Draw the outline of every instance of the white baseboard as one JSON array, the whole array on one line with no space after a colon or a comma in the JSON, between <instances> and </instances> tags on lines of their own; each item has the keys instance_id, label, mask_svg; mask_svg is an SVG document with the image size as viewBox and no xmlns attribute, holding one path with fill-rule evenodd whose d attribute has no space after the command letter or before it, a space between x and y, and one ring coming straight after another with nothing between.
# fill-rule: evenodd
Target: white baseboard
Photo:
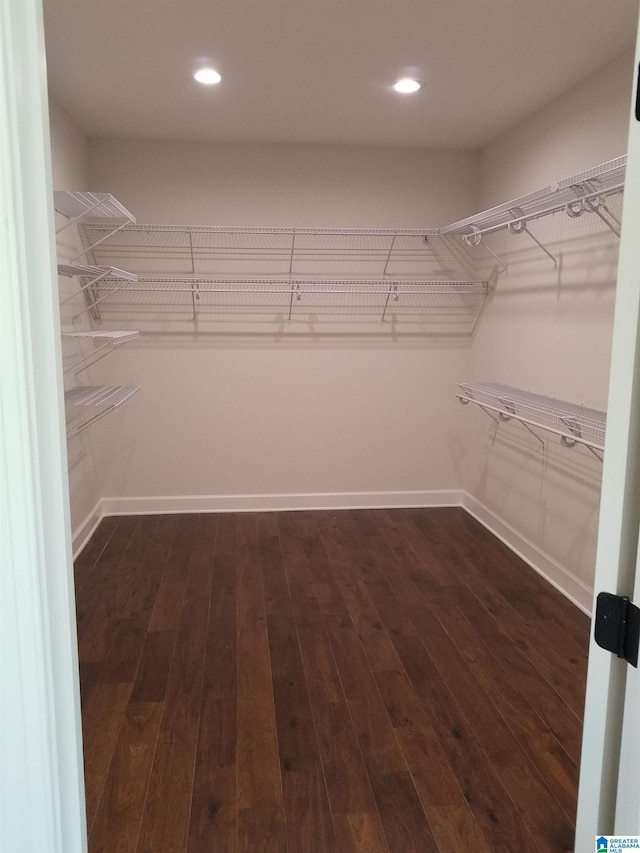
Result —
<instances>
[{"instance_id":1,"label":"white baseboard","mask_svg":"<svg viewBox=\"0 0 640 853\"><path fill-rule=\"evenodd\" d=\"M107 515L226 512L352 509L363 508L420 507L457 506L461 504L461 493L457 490L440 490L434 491L376 492L293 494L237 495L169 496L126 498L102 498L102 514Z\"/></svg>"},{"instance_id":2,"label":"white baseboard","mask_svg":"<svg viewBox=\"0 0 640 853\"><path fill-rule=\"evenodd\" d=\"M462 507L559 591L587 615L591 615L593 591L589 586L512 527L506 522L468 493L463 490L461 503Z\"/></svg>"},{"instance_id":3,"label":"white baseboard","mask_svg":"<svg viewBox=\"0 0 640 853\"><path fill-rule=\"evenodd\" d=\"M96 505L86 518L73 533L72 538L72 543L73 559L75 560L83 549L93 534L104 515L103 506L103 501L99 500Z\"/></svg>"},{"instance_id":4,"label":"white baseboard","mask_svg":"<svg viewBox=\"0 0 640 853\"><path fill-rule=\"evenodd\" d=\"M591 613L593 592L591 588L467 492L454 490L430 491L324 493L306 494L226 495L162 496L123 498L111 497L101 499L73 536L74 560L92 535L102 517L112 515L138 515L187 513L355 509L364 508L441 507L461 506L587 615Z\"/></svg>"}]
</instances>

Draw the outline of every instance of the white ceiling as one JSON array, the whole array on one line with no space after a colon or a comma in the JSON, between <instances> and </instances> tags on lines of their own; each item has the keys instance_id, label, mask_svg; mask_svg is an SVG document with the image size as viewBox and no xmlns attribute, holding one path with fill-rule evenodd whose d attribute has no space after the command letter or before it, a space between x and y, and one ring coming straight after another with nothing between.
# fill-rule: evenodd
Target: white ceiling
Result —
<instances>
[{"instance_id":1,"label":"white ceiling","mask_svg":"<svg viewBox=\"0 0 640 853\"><path fill-rule=\"evenodd\" d=\"M280 141L466 148L480 147L627 50L635 41L638 0L206 0L44 0L48 74L52 94L90 136L236 141ZM205 56L224 77L220 85L206 88L193 82L192 73ZM395 79L409 73L424 81L425 87L415 95L398 95L389 88Z\"/></svg>"}]
</instances>

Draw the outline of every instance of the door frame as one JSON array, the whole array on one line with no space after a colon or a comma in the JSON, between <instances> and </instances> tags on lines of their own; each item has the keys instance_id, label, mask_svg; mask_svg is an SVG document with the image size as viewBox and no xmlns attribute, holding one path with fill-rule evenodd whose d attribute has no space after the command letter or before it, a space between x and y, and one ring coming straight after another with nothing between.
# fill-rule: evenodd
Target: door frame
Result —
<instances>
[{"instance_id":1,"label":"door frame","mask_svg":"<svg viewBox=\"0 0 640 853\"><path fill-rule=\"evenodd\" d=\"M606 447L604 460L594 587L593 615L597 594L603 591L633 597L636 578L640 516L640 245L636 232L640 217L640 125L635 115L638 79L636 74L633 90L614 320L608 403ZM627 825L628 817L622 818L617 796L622 744L622 725L625 712L625 694L629 664L596 646L592 631L589 654L576 830L575 850L584 853L595 849L594 840L598 835L640 834L640 815L636 814L633 826ZM640 751L640 735L637 725L627 728L625 750ZM627 782L635 791L635 802L640 801L640 785L636 772ZM640 61L639 38L636 44L635 69Z\"/></svg>"},{"instance_id":2,"label":"door frame","mask_svg":"<svg viewBox=\"0 0 640 853\"><path fill-rule=\"evenodd\" d=\"M37 850L52 853L82 853L87 850L78 671L62 375L44 38L41 0L0 0L0 345L0 650L2 678L0 713L1 794L0 799L0 849L24 853Z\"/></svg>"}]
</instances>

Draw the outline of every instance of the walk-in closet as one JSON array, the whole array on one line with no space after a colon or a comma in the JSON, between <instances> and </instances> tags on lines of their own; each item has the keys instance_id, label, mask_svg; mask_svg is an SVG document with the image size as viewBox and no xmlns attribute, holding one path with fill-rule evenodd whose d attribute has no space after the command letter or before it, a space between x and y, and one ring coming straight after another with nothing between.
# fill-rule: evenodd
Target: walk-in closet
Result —
<instances>
[{"instance_id":1,"label":"walk-in closet","mask_svg":"<svg viewBox=\"0 0 640 853\"><path fill-rule=\"evenodd\" d=\"M70 575L72 701L78 710L79 850L139 853L359 853L525 853L589 853L594 836L637 832L604 800L628 771L604 734L622 726L625 702L599 696L602 682L618 697L633 687L633 573L613 575L599 637L610 650L594 643L594 604L616 527L633 528L632 438L633 408L623 409L635 380L623 376L634 302L616 303L628 218L629 176L637 166L630 141L638 0L436 0L292 2L157 0L44 0L43 18L51 179L48 188L57 273L55 350L68 474L64 507ZM602 496L609 494L610 523L601 521Z\"/></svg>"}]
</instances>

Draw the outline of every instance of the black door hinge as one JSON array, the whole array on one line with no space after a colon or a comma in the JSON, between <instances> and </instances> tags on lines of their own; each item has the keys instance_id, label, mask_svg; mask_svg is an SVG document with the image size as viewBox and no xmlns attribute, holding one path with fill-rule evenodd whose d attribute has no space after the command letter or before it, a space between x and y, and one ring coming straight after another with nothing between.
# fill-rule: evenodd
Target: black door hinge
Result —
<instances>
[{"instance_id":1,"label":"black door hinge","mask_svg":"<svg viewBox=\"0 0 640 853\"><path fill-rule=\"evenodd\" d=\"M596 643L602 648L615 654L637 668L640 637L640 609L632 603L628 597L602 592L597 595L596 606L594 635Z\"/></svg>"}]
</instances>

